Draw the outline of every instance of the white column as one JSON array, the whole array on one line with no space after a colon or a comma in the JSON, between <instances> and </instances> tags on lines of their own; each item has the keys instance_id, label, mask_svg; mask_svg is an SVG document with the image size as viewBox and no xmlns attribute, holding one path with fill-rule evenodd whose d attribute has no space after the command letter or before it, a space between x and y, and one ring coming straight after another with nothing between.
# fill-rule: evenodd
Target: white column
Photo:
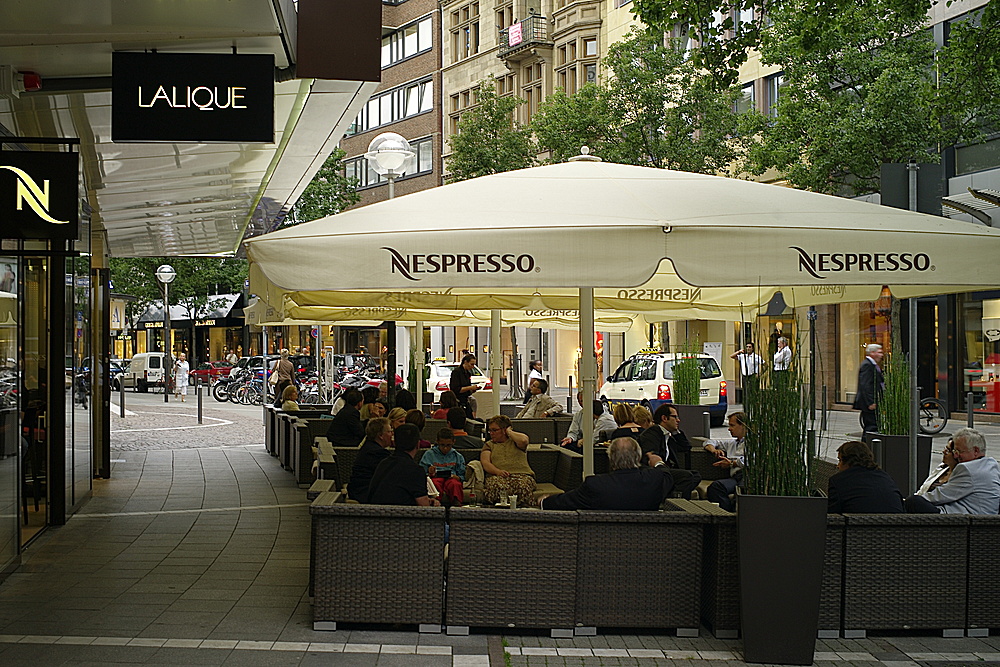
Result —
<instances>
[{"instance_id":1,"label":"white column","mask_svg":"<svg viewBox=\"0 0 1000 667\"><path fill-rule=\"evenodd\" d=\"M424 392L426 389L426 384L423 380L423 373L425 352L423 343L424 335L423 321L418 321L414 323L414 332L410 347L412 358L412 370L415 380L413 384L415 388L416 409L422 410L422 401Z\"/></svg>"},{"instance_id":2,"label":"white column","mask_svg":"<svg viewBox=\"0 0 1000 667\"><path fill-rule=\"evenodd\" d=\"M581 387L583 394L583 405L584 415L582 419L583 461L583 473L585 477L594 474L593 428L594 424L593 419L589 418L589 409L597 393L596 362L594 347L594 292L592 287L580 288L579 293L581 368Z\"/></svg>"},{"instance_id":3,"label":"white column","mask_svg":"<svg viewBox=\"0 0 1000 667\"><path fill-rule=\"evenodd\" d=\"M269 379L268 374L267 335L267 327L262 325L262 355L264 372L263 375L263 381L264 383L262 387L263 396L262 401L262 420L266 425L266 415L267 413L266 406L268 402L267 397L267 388Z\"/></svg>"},{"instance_id":4,"label":"white column","mask_svg":"<svg viewBox=\"0 0 1000 667\"><path fill-rule=\"evenodd\" d=\"M492 384L492 415L500 415L500 381L502 374L501 361L502 357L501 344L501 311L497 309L492 309L491 314L489 365Z\"/></svg>"}]
</instances>

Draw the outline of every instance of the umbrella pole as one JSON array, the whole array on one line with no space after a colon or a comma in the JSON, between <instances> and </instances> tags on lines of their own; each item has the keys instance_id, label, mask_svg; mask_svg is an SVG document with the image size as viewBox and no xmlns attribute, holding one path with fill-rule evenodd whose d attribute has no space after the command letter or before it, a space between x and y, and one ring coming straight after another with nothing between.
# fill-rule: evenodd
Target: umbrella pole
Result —
<instances>
[{"instance_id":1,"label":"umbrella pole","mask_svg":"<svg viewBox=\"0 0 1000 667\"><path fill-rule=\"evenodd\" d=\"M491 403L492 415L500 415L500 380L502 372L501 335L501 311L497 309L491 309L491 317L489 355L489 366L492 385Z\"/></svg>"},{"instance_id":2,"label":"umbrella pole","mask_svg":"<svg viewBox=\"0 0 1000 667\"><path fill-rule=\"evenodd\" d=\"M594 349L594 291L592 287L579 289L579 295L581 366L580 371L584 414L582 419L583 461L583 471L584 477L594 475L594 440L593 433L594 421L592 417L588 418L591 404L596 397L596 359Z\"/></svg>"},{"instance_id":3,"label":"umbrella pole","mask_svg":"<svg viewBox=\"0 0 1000 667\"><path fill-rule=\"evenodd\" d=\"M424 352L424 326L422 321L418 321L414 323L414 336L415 340L411 342L411 349L413 357L411 361L415 380L412 384L415 390L416 409L422 411L423 409L423 399L426 388L426 383L423 376L423 370L426 362Z\"/></svg>"}]
</instances>

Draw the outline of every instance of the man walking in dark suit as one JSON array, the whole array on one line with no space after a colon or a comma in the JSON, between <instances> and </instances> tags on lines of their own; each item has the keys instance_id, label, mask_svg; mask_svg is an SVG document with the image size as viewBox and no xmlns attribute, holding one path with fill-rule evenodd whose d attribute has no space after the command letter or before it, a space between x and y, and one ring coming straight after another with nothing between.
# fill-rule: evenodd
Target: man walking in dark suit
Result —
<instances>
[{"instance_id":1,"label":"man walking in dark suit","mask_svg":"<svg viewBox=\"0 0 1000 667\"><path fill-rule=\"evenodd\" d=\"M882 346L873 342L866 347L866 358L862 361L858 371L858 382L857 391L853 407L861 411L860 420L863 432L877 432L877 404L884 388L884 379L883 372L880 366L884 353Z\"/></svg>"},{"instance_id":2,"label":"man walking in dark suit","mask_svg":"<svg viewBox=\"0 0 1000 667\"><path fill-rule=\"evenodd\" d=\"M613 440L608 448L610 474L588 476L580 487L566 493L542 498L539 506L544 510L578 510L656 511L674 488L673 478L665 467L642 467L642 450L633 438L624 437ZM658 456L652 454L651 458L654 463L662 463Z\"/></svg>"},{"instance_id":3,"label":"man walking in dark suit","mask_svg":"<svg viewBox=\"0 0 1000 667\"><path fill-rule=\"evenodd\" d=\"M688 470L681 469L678 455L691 451L691 445L686 435L679 428L680 420L677 410L673 405L664 403L653 414L653 425L640 434L639 441L647 465L666 467L673 478L675 489L686 499L690 499L691 491L697 488L701 478L699 473ZM656 462L650 458L651 453L660 459Z\"/></svg>"}]
</instances>

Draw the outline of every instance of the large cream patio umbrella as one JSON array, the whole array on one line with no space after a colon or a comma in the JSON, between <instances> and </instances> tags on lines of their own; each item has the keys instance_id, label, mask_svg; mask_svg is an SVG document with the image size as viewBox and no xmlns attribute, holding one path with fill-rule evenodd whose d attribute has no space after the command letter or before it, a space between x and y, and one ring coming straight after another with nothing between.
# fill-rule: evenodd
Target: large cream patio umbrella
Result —
<instances>
[{"instance_id":1,"label":"large cream patio umbrella","mask_svg":"<svg viewBox=\"0 0 1000 667\"><path fill-rule=\"evenodd\" d=\"M852 200L735 179L599 162L580 161L498 174L419 192L253 238L247 242L248 256L255 266L250 289L261 294L273 288L296 293L331 290L376 290L404 293L471 289L492 296L510 288L540 293L578 288L583 341L593 335L594 288L643 288L671 271L693 288L739 287L763 289L789 287L866 286L873 291L886 284L898 295L937 294L961 287L998 285L1000 276L988 269L1000 254L1000 230ZM583 385L586 396L596 394L596 371L593 357L584 354Z\"/></svg>"}]
</instances>

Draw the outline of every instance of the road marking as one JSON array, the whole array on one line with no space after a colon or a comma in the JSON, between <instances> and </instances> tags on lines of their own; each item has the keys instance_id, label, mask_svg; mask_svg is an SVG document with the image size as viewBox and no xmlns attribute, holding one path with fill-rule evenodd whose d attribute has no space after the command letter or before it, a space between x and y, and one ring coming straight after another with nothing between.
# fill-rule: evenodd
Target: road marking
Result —
<instances>
[{"instance_id":1,"label":"road marking","mask_svg":"<svg viewBox=\"0 0 1000 667\"><path fill-rule=\"evenodd\" d=\"M283 504L248 506L240 506L216 508L203 508L176 510L147 511L135 512L93 513L79 512L75 514L73 518L100 518L165 515L210 512L227 512L299 507L307 507L312 503L291 503Z\"/></svg>"},{"instance_id":2,"label":"road marking","mask_svg":"<svg viewBox=\"0 0 1000 667\"><path fill-rule=\"evenodd\" d=\"M110 404L111 408L112 414L120 415L120 405L112 401ZM125 416L135 416L137 413L130 410L129 411L126 407L125 412Z\"/></svg>"},{"instance_id":3,"label":"road marking","mask_svg":"<svg viewBox=\"0 0 1000 667\"><path fill-rule=\"evenodd\" d=\"M219 423L209 424L204 424L188 426L164 427L140 429L112 429L110 433L143 432L147 432L209 428L233 424L234 422L228 420L206 416L202 416L204 420L211 420ZM162 415L174 417L186 417L197 418L197 415L193 415L181 413L170 413L145 412L133 414L152 415Z\"/></svg>"}]
</instances>

